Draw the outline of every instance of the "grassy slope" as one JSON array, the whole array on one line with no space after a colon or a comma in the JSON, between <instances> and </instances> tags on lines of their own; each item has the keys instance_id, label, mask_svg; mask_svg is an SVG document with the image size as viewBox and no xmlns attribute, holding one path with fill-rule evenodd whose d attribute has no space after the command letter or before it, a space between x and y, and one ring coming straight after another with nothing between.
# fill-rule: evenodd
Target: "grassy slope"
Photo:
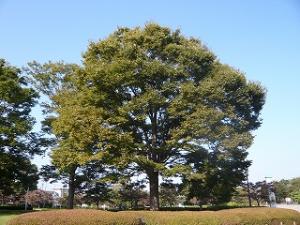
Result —
<instances>
[{"instance_id":1,"label":"grassy slope","mask_svg":"<svg viewBox=\"0 0 300 225\"><path fill-rule=\"evenodd\" d=\"M284 225L300 224L300 213L292 210L263 208L251 208L246 209L238 209L222 210L215 212L187 212L158 212L140 211L108 212L96 210L61 210L42 212L29 213L16 218L11 221L10 225L56 225L60 224L67 225L112 225L132 225L136 224L157 225L218 225L222 224L231 225L243 224L244 225L266 225L264 224L280 225L282 221Z\"/></svg>"}]
</instances>

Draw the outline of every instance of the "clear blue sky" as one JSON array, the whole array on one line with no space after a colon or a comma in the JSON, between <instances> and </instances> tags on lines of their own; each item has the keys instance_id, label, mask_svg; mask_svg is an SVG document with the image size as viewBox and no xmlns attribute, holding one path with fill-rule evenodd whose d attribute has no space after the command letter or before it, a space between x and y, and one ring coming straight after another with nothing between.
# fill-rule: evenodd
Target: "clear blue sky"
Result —
<instances>
[{"instance_id":1,"label":"clear blue sky","mask_svg":"<svg viewBox=\"0 0 300 225\"><path fill-rule=\"evenodd\" d=\"M135 1L79 1L69 0L34 1L0 0L0 19L1 23L0 44L0 57L5 58L12 64L20 67L33 60L44 62L48 60L62 60L69 62L80 63L82 54L85 50L89 41L106 37L119 26L143 26L146 22L153 21L174 28L180 28L185 35L200 38L219 58L222 62L227 63L243 71L249 79L259 81L268 89L267 101L262 114L263 124L256 134L255 142L249 150L249 158L253 160L253 164L250 169L250 179L254 181L264 179L264 176L271 176L275 179L290 178L300 176L300 99L300 1L294 0L255 0L249 1L235 0L203 1L197 0L173 1L149 1L143 0ZM39 109L35 109L34 115L40 117Z\"/></svg>"}]
</instances>

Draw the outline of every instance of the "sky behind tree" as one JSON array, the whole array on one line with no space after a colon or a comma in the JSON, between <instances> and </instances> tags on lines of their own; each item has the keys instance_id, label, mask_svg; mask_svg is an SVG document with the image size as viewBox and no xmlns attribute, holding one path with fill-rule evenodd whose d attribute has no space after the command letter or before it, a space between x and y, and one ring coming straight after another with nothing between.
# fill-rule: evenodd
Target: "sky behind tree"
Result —
<instances>
[{"instance_id":1,"label":"sky behind tree","mask_svg":"<svg viewBox=\"0 0 300 225\"><path fill-rule=\"evenodd\" d=\"M4 58L13 65L20 67L26 66L27 62L34 60L41 62L61 60L70 63L81 63L81 55L86 49L89 42L105 38L118 27L126 26L130 27L141 26L148 22L155 22L173 29L180 28L184 35L198 38L214 52L222 63L226 63L244 72L249 80L259 81L268 91L266 103L262 112L263 124L255 133L256 137L253 145L249 150L249 159L254 160L250 170L250 180L254 181L261 180L266 176L270 176L274 179L284 179L300 176L300 168L298 164L300 156L299 138L300 132L300 30L300 2L296 0L271 0L261 1L257 0L249 1L234 0L222 1L209 1L185 0L161 1L157 0L147 1L132 0L128 1L84 1L58 0L46 1L30 0L26 1L8 0L0 0L0 19L1 23L0 48L0 58ZM39 120L43 119L39 108L35 108L33 114ZM38 157L35 161L40 165L48 162L47 158Z\"/></svg>"}]
</instances>

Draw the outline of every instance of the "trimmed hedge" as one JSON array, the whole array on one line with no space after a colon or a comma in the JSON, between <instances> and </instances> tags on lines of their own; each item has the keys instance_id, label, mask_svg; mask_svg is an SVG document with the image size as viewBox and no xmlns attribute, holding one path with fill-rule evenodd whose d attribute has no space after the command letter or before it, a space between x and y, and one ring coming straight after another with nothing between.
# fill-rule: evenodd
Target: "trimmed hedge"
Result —
<instances>
[{"instance_id":1,"label":"trimmed hedge","mask_svg":"<svg viewBox=\"0 0 300 225\"><path fill-rule=\"evenodd\" d=\"M159 211L217 211L227 209L245 208L249 208L249 206L237 205L215 205L211 206L206 206L202 207L198 206L189 206L179 207L175 206L161 207L160 206ZM125 210L118 208L110 208L106 210L112 212L129 211L150 211L150 206L149 208L142 207L144 208L126 209ZM264 206L258 206L261 207L266 207Z\"/></svg>"},{"instance_id":2,"label":"trimmed hedge","mask_svg":"<svg viewBox=\"0 0 300 225\"><path fill-rule=\"evenodd\" d=\"M25 205L1 205L0 208L0 210L23 210L25 209ZM27 209L28 210L32 210L32 206L28 206Z\"/></svg>"},{"instance_id":3,"label":"trimmed hedge","mask_svg":"<svg viewBox=\"0 0 300 225\"><path fill-rule=\"evenodd\" d=\"M214 206L209 206L201 208L202 207L196 206L178 207L160 207L159 211L217 211L227 209L244 208L249 208L249 206L242 206L236 205L231 206L227 205L216 205Z\"/></svg>"},{"instance_id":4,"label":"trimmed hedge","mask_svg":"<svg viewBox=\"0 0 300 225\"><path fill-rule=\"evenodd\" d=\"M29 213L24 214L13 219L7 225L264 225L268 224L269 225L295 225L300 224L300 213L293 210L268 208L244 208L242 209L235 209L215 211L191 212L187 211L183 212L166 212L160 211L156 212L148 211L133 211L111 212L96 210L77 209L75 210L60 210Z\"/></svg>"}]
</instances>

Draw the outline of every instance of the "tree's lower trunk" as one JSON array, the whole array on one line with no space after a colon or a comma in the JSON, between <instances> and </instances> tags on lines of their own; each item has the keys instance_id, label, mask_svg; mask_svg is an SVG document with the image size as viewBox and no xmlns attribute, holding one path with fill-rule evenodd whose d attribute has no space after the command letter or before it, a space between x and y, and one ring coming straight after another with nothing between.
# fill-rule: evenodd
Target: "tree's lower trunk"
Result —
<instances>
[{"instance_id":1,"label":"tree's lower trunk","mask_svg":"<svg viewBox=\"0 0 300 225\"><path fill-rule=\"evenodd\" d=\"M203 204L200 200L198 203L199 208L202 209L203 205Z\"/></svg>"},{"instance_id":2,"label":"tree's lower trunk","mask_svg":"<svg viewBox=\"0 0 300 225\"><path fill-rule=\"evenodd\" d=\"M134 209L134 200L131 200L130 203L130 209Z\"/></svg>"},{"instance_id":3,"label":"tree's lower trunk","mask_svg":"<svg viewBox=\"0 0 300 225\"><path fill-rule=\"evenodd\" d=\"M257 199L256 199L258 207L259 205L260 207L260 201Z\"/></svg>"},{"instance_id":4,"label":"tree's lower trunk","mask_svg":"<svg viewBox=\"0 0 300 225\"><path fill-rule=\"evenodd\" d=\"M247 189L248 201L249 207L252 207L251 195L250 190L250 186L248 180L247 183Z\"/></svg>"},{"instance_id":5,"label":"tree's lower trunk","mask_svg":"<svg viewBox=\"0 0 300 225\"><path fill-rule=\"evenodd\" d=\"M150 210L159 210L159 173L156 171L152 171L148 173L148 175L150 186Z\"/></svg>"},{"instance_id":6,"label":"tree's lower trunk","mask_svg":"<svg viewBox=\"0 0 300 225\"><path fill-rule=\"evenodd\" d=\"M68 193L67 208L69 209L73 209L74 205L75 186L75 174L76 168L75 166L71 168L69 175L69 186Z\"/></svg>"},{"instance_id":7,"label":"tree's lower trunk","mask_svg":"<svg viewBox=\"0 0 300 225\"><path fill-rule=\"evenodd\" d=\"M248 194L248 201L249 207L252 207L252 201L250 196Z\"/></svg>"},{"instance_id":8,"label":"tree's lower trunk","mask_svg":"<svg viewBox=\"0 0 300 225\"><path fill-rule=\"evenodd\" d=\"M135 199L134 202L134 209L138 209L138 200Z\"/></svg>"}]
</instances>

